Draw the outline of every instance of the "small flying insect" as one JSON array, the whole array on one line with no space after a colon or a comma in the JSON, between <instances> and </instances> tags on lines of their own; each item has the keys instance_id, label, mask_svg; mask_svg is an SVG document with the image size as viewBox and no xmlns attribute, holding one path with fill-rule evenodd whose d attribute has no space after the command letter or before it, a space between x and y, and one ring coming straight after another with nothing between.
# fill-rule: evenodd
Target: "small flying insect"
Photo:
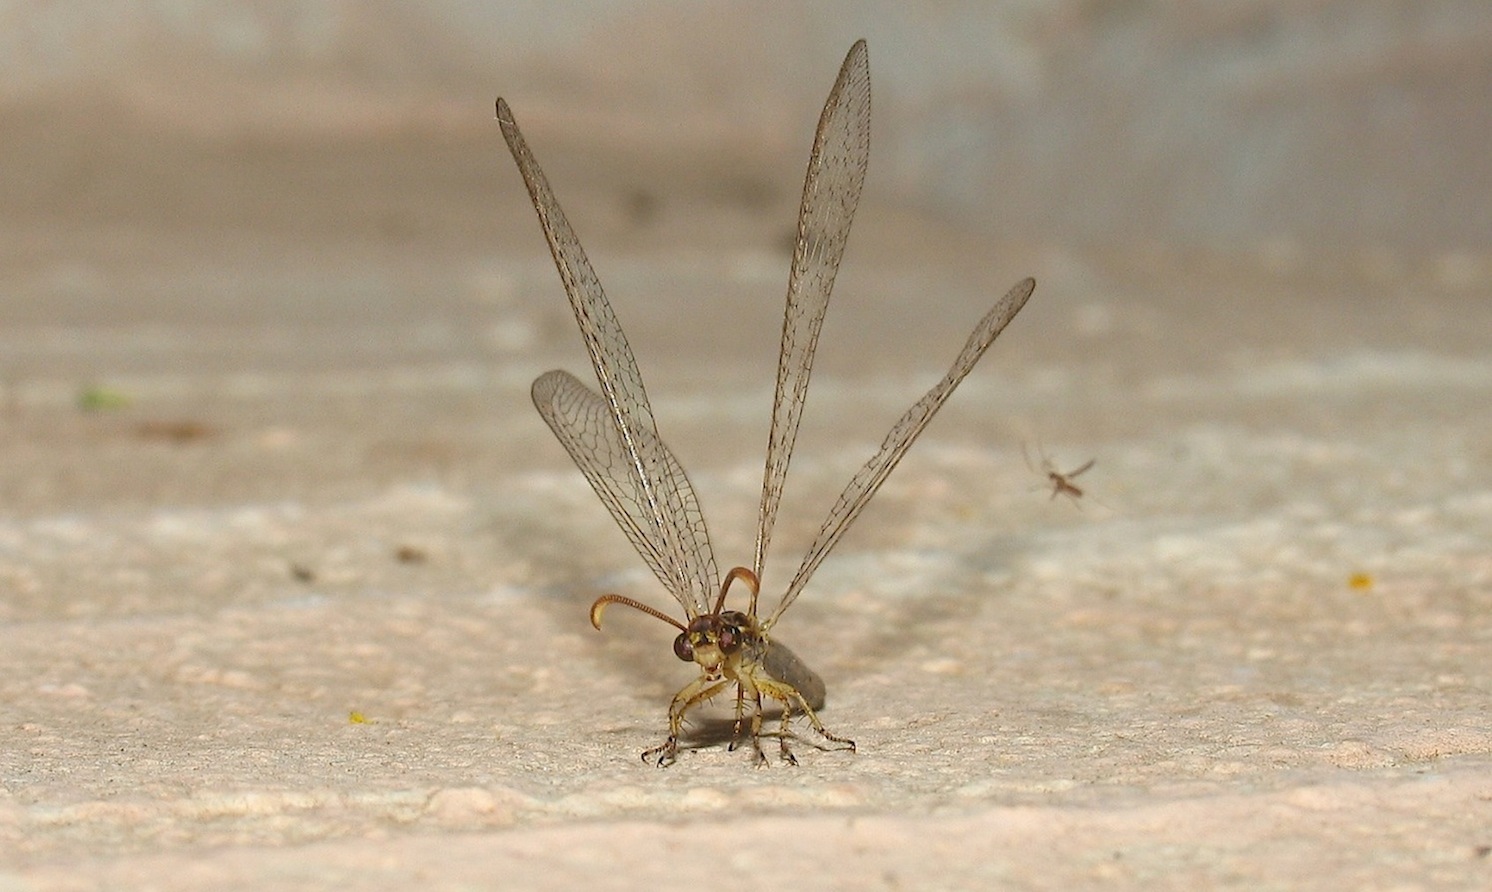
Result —
<instances>
[{"instance_id":1,"label":"small flying insect","mask_svg":"<svg viewBox=\"0 0 1492 892\"><path fill-rule=\"evenodd\" d=\"M1028 467L1034 472L1044 474L1052 487L1049 501L1060 495L1066 496L1074 505L1081 507L1080 501L1085 495L1084 490L1071 481L1089 470L1095 465L1097 459L1091 459L1075 469L1064 473L1057 470L1056 466L1052 459L1041 451L1042 462L1039 472L1032 463L1023 443L1023 456Z\"/></svg>"},{"instance_id":2,"label":"small flying insect","mask_svg":"<svg viewBox=\"0 0 1492 892\"><path fill-rule=\"evenodd\" d=\"M605 608L617 603L675 626L674 654L682 661L697 663L701 674L672 697L665 742L642 752L642 759L664 767L676 761L685 715L692 709L735 686L734 750L747 732L757 766L767 764L760 738L777 736L781 761L797 763L789 747L790 720L801 714L824 742L853 752L854 741L827 731L817 714L825 704L825 682L773 634L778 621L939 408L1028 299L1036 283L1028 278L1017 284L980 320L946 375L896 422L873 457L855 474L837 500L774 610L763 618L757 611L760 581L807 390L817 340L867 170L870 126L870 87L866 44L862 39L849 50L818 123L803 192L789 281L753 564L719 576L703 513L685 470L660 437L635 357L600 283L505 101L497 100L496 117L532 200L601 388L598 393L564 370L549 371L534 382L531 395L539 412L651 570L684 611L683 621L623 594L604 594L591 605L590 621L599 630ZM776 735L762 732L764 697L782 704ZM750 592L745 611L725 608L734 583L741 583Z\"/></svg>"}]
</instances>

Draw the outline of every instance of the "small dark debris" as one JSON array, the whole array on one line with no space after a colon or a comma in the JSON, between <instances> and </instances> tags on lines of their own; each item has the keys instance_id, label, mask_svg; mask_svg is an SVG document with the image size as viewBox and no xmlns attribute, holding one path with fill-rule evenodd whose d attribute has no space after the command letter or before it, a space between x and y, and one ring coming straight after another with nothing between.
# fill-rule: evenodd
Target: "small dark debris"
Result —
<instances>
[{"instance_id":1,"label":"small dark debris","mask_svg":"<svg viewBox=\"0 0 1492 892\"><path fill-rule=\"evenodd\" d=\"M662 205L655 194L643 187L636 187L626 192L623 201L626 214L633 226L642 227L649 226L656 222Z\"/></svg>"},{"instance_id":2,"label":"small dark debris","mask_svg":"<svg viewBox=\"0 0 1492 892\"><path fill-rule=\"evenodd\" d=\"M424 564L428 559L428 553L423 549L417 546L411 545L400 545L395 552L395 557L398 562L405 564Z\"/></svg>"},{"instance_id":3,"label":"small dark debris","mask_svg":"<svg viewBox=\"0 0 1492 892\"><path fill-rule=\"evenodd\" d=\"M138 424L135 429L136 435L145 440L159 440L182 444L206 439L215 435L217 431L207 424L192 420L147 420Z\"/></svg>"}]
</instances>

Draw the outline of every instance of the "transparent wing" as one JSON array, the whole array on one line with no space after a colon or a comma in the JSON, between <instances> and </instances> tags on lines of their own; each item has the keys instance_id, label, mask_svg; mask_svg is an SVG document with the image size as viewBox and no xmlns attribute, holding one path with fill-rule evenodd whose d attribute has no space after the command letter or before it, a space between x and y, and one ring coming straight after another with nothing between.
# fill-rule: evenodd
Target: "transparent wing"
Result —
<instances>
[{"instance_id":1,"label":"transparent wing","mask_svg":"<svg viewBox=\"0 0 1492 892\"><path fill-rule=\"evenodd\" d=\"M691 618L709 609L711 583L701 592L690 569L706 561L696 552L703 533L703 523L699 524L700 537L691 538L695 527L688 518L685 499L661 441L636 361L621 327L576 236L565 217L541 169L529 149L507 104L498 98L496 108L500 127L528 190L592 362L620 452L617 487L631 490L645 529L653 534L666 587L677 597ZM688 501L698 510L691 491Z\"/></svg>"},{"instance_id":2,"label":"transparent wing","mask_svg":"<svg viewBox=\"0 0 1492 892\"><path fill-rule=\"evenodd\" d=\"M681 465L663 442L656 444L682 501L682 528L677 531L686 547L678 557L684 561L683 572L692 587L675 591L677 568L668 550L668 539L654 523L654 518L630 478L631 457L618 437L607 400L567 372L555 369L534 381L531 392L536 408L577 465L627 537L665 587L687 608L702 593L708 594L718 582L716 566L705 525L695 494Z\"/></svg>"},{"instance_id":3,"label":"transparent wing","mask_svg":"<svg viewBox=\"0 0 1492 892\"><path fill-rule=\"evenodd\" d=\"M915 403L893 426L884 439L879 450L853 477L830 512L778 606L762 625L767 631L791 605L824 558L834 547L930 420L1001 332L1026 302L1035 287L1034 279L1027 278L1016 285L980 320L944 378Z\"/></svg>"},{"instance_id":4,"label":"transparent wing","mask_svg":"<svg viewBox=\"0 0 1492 892\"><path fill-rule=\"evenodd\" d=\"M785 311L771 428L766 458L754 566L758 579L762 578L766 556L806 396L816 345L866 174L870 133L870 85L866 43L861 39L850 49L823 109L815 135L803 191Z\"/></svg>"}]
</instances>

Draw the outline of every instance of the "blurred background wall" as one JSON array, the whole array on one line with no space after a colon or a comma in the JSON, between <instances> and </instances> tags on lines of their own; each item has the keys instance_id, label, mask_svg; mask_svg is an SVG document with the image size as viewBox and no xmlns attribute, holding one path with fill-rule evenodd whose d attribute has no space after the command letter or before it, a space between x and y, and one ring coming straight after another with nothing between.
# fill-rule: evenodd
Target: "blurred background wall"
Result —
<instances>
[{"instance_id":1,"label":"blurred background wall","mask_svg":"<svg viewBox=\"0 0 1492 892\"><path fill-rule=\"evenodd\" d=\"M1492 235L1492 2L1467 0L1022 0L1015 2L689 2L664 0L515 4L446 0L413 3L370 0L137 0L131 3L0 1L0 202L60 219L72 214L119 216L149 199L130 178L170 179L162 145L298 146L390 139L490 141L495 165L505 163L491 118L493 97L507 95L527 128L581 152L599 151L677 176L679 189L701 188L720 171L680 172L676 159L766 158L798 168L811 120L851 39L869 37L877 112L872 181L879 194L996 234L1101 243L1155 240L1220 247L1269 243L1482 250ZM175 197L192 211L189 187Z\"/></svg>"}]
</instances>

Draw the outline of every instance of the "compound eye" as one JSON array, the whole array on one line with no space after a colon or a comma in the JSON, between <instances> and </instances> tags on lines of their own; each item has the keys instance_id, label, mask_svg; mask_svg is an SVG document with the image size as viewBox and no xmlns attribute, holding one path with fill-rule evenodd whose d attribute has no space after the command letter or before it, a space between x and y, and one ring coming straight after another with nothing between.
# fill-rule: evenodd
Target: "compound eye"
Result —
<instances>
[{"instance_id":1,"label":"compound eye","mask_svg":"<svg viewBox=\"0 0 1492 892\"><path fill-rule=\"evenodd\" d=\"M682 661L689 662L694 659L694 652L692 644L685 633L681 633L674 639L673 650L677 658Z\"/></svg>"},{"instance_id":2,"label":"compound eye","mask_svg":"<svg viewBox=\"0 0 1492 892\"><path fill-rule=\"evenodd\" d=\"M739 631L736 627L730 626L725 626L720 631L718 637L719 646L722 651L729 652L733 651L738 646L739 636Z\"/></svg>"}]
</instances>

